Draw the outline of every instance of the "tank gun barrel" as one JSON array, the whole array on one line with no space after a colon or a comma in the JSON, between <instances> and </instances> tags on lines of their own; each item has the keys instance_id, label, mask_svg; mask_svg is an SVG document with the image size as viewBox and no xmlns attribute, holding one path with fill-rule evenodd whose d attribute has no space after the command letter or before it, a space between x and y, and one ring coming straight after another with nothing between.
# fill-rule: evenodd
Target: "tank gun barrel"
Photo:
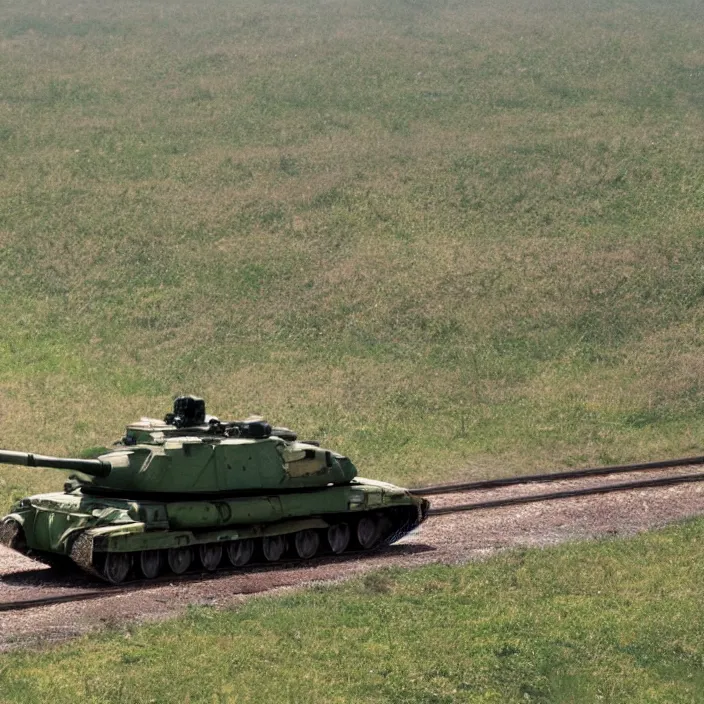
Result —
<instances>
[{"instance_id":1,"label":"tank gun barrel","mask_svg":"<svg viewBox=\"0 0 704 704\"><path fill-rule=\"evenodd\" d=\"M112 467L111 463L96 459L62 458L29 453L0 450L0 463L10 464L34 467L43 467L77 471L96 477L106 477L110 474Z\"/></svg>"}]
</instances>

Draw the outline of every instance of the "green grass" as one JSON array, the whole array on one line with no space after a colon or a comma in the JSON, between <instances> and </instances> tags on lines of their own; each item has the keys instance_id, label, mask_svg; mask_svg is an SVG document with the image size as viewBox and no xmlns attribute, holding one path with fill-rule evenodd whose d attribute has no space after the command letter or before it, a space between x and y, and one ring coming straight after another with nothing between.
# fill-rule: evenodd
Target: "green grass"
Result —
<instances>
[{"instance_id":1,"label":"green grass","mask_svg":"<svg viewBox=\"0 0 704 704\"><path fill-rule=\"evenodd\" d=\"M109 632L38 653L4 654L0 671L0 701L26 703L43 701L130 702L447 702L606 702L661 703L699 702L704 684L704 618L700 607L704 593L704 521L699 520L625 541L574 544L543 550L515 551L483 563L457 567L435 566L412 571L387 570L335 587L318 587L281 598L260 597L226 611L195 607L177 621L139 627L114 625Z\"/></svg>"},{"instance_id":2,"label":"green grass","mask_svg":"<svg viewBox=\"0 0 704 704\"><path fill-rule=\"evenodd\" d=\"M597 0L583 4L546 0L395 0L339 3L262 1L27 0L0 6L0 447L73 455L117 439L128 420L165 413L177 393L198 393L221 418L259 413L351 455L365 475L407 484L702 452L704 131L704 56L700 3L690 0ZM484 565L375 575L337 590L312 590L280 601L261 599L223 615L200 608L178 622L107 634L40 654L5 655L0 670L0 700L173 701L542 701L695 702L702 692L701 522L631 541L512 554ZM3 466L0 470L0 514L15 498L62 485L60 473Z\"/></svg>"},{"instance_id":3,"label":"green grass","mask_svg":"<svg viewBox=\"0 0 704 704\"><path fill-rule=\"evenodd\" d=\"M120 436L123 424L143 414L161 415L179 392L199 393L221 417L261 413L353 456L366 475L412 484L445 477L510 473L552 466L645 458L701 451L701 335L703 291L702 27L693 2L641 0L578 6L547 0L352 3L282 2L123 3L33 0L0 8L0 445L72 455ZM50 473L24 474L0 470L0 508L21 494L62 483Z\"/></svg>"}]
</instances>

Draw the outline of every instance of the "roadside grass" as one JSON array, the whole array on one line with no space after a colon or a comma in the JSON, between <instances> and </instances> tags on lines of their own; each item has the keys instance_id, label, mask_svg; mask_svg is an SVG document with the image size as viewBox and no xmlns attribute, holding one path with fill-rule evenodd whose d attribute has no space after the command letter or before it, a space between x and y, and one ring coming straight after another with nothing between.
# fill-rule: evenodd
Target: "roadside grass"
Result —
<instances>
[{"instance_id":1,"label":"roadside grass","mask_svg":"<svg viewBox=\"0 0 704 704\"><path fill-rule=\"evenodd\" d=\"M351 455L365 475L407 483L701 452L701 328L704 309L704 185L702 26L689 0L567 4L546 0L483 2L296 3L207 0L201 3L29 1L0 9L0 446L66 455L119 438L125 423L142 415L162 415L178 393L198 393L222 418L259 413ZM2 468L0 472L0 513L16 495L62 486L63 476Z\"/></svg>"},{"instance_id":2,"label":"roadside grass","mask_svg":"<svg viewBox=\"0 0 704 704\"><path fill-rule=\"evenodd\" d=\"M697 520L626 540L570 544L542 550L513 551L476 565L429 567L413 571L385 570L333 587L322 586L283 596L257 598L223 611L198 606L176 621L140 626L113 624L109 632L36 653L3 654L0 672L0 701L29 703L42 701L131 702L475 702L697 702L704 686L704 619L701 608L704 579L704 521Z\"/></svg>"}]
</instances>

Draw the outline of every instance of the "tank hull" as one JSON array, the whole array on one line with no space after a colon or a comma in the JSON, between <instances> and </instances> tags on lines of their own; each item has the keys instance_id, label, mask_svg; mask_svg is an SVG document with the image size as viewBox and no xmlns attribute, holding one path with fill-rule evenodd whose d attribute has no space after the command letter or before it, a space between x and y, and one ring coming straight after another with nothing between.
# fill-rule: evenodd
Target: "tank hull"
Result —
<instances>
[{"instance_id":1,"label":"tank hull","mask_svg":"<svg viewBox=\"0 0 704 704\"><path fill-rule=\"evenodd\" d=\"M345 485L324 487L306 491L219 496L206 499L184 496L136 498L94 495L77 490L67 493L42 494L26 498L15 505L0 527L0 542L27 555L50 561L68 557L81 568L110 582L119 582L130 577L140 577L139 564L144 565L145 555L166 569L171 565L178 574L184 561L211 569L216 556L222 554L215 568L229 561L237 565L242 546L256 549L256 554L271 562L271 546L275 544L274 556L283 544L295 556L308 557L314 545L313 554L325 551L338 553L353 547L367 549L396 541L419 525L426 517L428 501L391 484L358 478ZM340 550L348 534L350 539ZM117 572L111 566L119 563Z\"/></svg>"}]
</instances>

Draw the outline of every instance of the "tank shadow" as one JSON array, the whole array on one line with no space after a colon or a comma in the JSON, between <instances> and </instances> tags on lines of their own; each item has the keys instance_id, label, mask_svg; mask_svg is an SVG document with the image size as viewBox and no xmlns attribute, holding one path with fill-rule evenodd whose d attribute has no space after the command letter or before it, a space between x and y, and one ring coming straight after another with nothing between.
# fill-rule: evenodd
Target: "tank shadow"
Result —
<instances>
[{"instance_id":1,"label":"tank shadow","mask_svg":"<svg viewBox=\"0 0 704 704\"><path fill-rule=\"evenodd\" d=\"M68 562L64 567L39 565L36 569L23 570L0 575L0 587L4 585L13 586L39 587L74 588L84 586L93 586L105 583L84 573Z\"/></svg>"}]
</instances>

